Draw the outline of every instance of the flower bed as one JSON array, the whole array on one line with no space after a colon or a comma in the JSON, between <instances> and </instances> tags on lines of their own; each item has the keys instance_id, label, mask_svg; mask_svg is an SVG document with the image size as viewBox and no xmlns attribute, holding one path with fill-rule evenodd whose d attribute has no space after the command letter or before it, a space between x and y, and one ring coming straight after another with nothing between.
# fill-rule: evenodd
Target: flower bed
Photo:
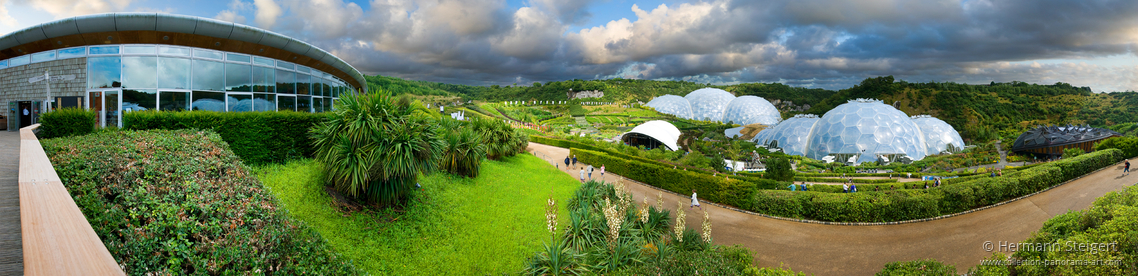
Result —
<instances>
[{"instance_id":1,"label":"flower bed","mask_svg":"<svg viewBox=\"0 0 1138 276\"><path fill-rule=\"evenodd\" d=\"M160 131L101 131L87 136L42 140L42 144L65 185L74 197L75 201L108 249L127 274L294 274L327 275L360 274L353 264L330 250L325 240L309 228L292 220L278 205L218 134L208 131L190 130Z\"/></svg>"}]
</instances>

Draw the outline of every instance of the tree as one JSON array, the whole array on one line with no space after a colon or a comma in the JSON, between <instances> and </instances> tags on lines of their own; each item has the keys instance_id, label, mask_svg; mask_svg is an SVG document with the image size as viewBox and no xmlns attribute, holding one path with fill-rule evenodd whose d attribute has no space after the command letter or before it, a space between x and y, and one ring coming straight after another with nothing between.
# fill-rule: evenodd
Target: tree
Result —
<instances>
[{"instance_id":1,"label":"tree","mask_svg":"<svg viewBox=\"0 0 1138 276\"><path fill-rule=\"evenodd\" d=\"M467 127L463 122L444 117L440 124L443 134L442 134L445 145L440 162L440 169L456 175L471 177L477 177L479 173L480 167L482 160L486 158L487 147L482 142L482 137L471 128Z\"/></svg>"},{"instance_id":2,"label":"tree","mask_svg":"<svg viewBox=\"0 0 1138 276\"><path fill-rule=\"evenodd\" d=\"M437 170L444 143L439 137L437 128L425 114L429 113L424 106L415 104L407 97L394 98L389 92L383 90L361 95L344 94L337 103L337 108L328 120L310 130L310 136L314 141L317 161L321 163L326 174L325 180L342 193L381 205L396 205L406 199L421 174L428 174Z\"/></svg>"},{"instance_id":3,"label":"tree","mask_svg":"<svg viewBox=\"0 0 1138 276\"><path fill-rule=\"evenodd\" d=\"M780 157L767 158L766 170L763 177L778 181L793 181L794 173L790 165L789 160L784 157L778 156Z\"/></svg>"}]
</instances>

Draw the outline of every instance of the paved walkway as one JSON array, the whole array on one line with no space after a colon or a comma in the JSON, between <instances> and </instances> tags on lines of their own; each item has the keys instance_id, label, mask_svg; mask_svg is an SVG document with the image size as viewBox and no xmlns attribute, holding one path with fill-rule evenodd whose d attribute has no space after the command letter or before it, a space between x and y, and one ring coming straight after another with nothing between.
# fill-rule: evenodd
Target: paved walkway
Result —
<instances>
[{"instance_id":1,"label":"paved walkway","mask_svg":"<svg viewBox=\"0 0 1138 276\"><path fill-rule=\"evenodd\" d=\"M23 262L19 200L19 184L18 186L20 141L19 131L0 131L0 275L20 275L24 273Z\"/></svg>"},{"instance_id":2,"label":"paved walkway","mask_svg":"<svg viewBox=\"0 0 1138 276\"><path fill-rule=\"evenodd\" d=\"M1069 211L1085 209L1098 197L1138 182L1138 174L1122 177L1120 164L1039 194L993 208L953 217L926 222L876 226L844 226L794 222L758 216L705 204L702 208L711 214L714 241L718 244L742 244L754 251L756 265L764 267L788 267L796 271L819 275L872 275L882 269L886 263L931 258L953 265L962 273L993 253L983 250L984 242L1020 242L1039 229L1047 219ZM567 170L562 162L569 150L531 142L528 151L557 165L576 179L581 165L573 170ZM647 196L653 203L659 190L631 181L624 181L639 203ZM690 195L680 195L664 192L664 208L674 209L677 202L688 202ZM702 215L698 209L688 212L687 227L700 229ZM607 174L604 180L615 181L619 176Z\"/></svg>"}]
</instances>

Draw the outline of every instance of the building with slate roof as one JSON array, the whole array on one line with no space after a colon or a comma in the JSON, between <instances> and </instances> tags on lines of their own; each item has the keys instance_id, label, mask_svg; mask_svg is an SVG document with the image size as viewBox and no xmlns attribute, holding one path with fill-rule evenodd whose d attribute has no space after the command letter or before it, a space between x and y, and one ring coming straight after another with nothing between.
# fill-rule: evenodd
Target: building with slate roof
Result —
<instances>
[{"instance_id":1,"label":"building with slate roof","mask_svg":"<svg viewBox=\"0 0 1138 276\"><path fill-rule=\"evenodd\" d=\"M1064 126L1052 125L1050 126L1041 126L1023 133L1017 138L1011 150L1016 153L1033 155L1044 158L1062 156L1064 150L1070 148L1078 148L1086 152L1093 151L1093 147L1096 142L1112 137L1118 137L1123 135L1112 130L1087 126L1068 125Z\"/></svg>"}]
</instances>

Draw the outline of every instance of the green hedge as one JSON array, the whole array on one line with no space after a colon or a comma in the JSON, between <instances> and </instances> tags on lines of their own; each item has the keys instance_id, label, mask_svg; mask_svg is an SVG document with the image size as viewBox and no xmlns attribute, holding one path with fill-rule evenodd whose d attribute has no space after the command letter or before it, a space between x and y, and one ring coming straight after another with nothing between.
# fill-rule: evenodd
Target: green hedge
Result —
<instances>
[{"instance_id":1,"label":"green hedge","mask_svg":"<svg viewBox=\"0 0 1138 276\"><path fill-rule=\"evenodd\" d=\"M819 182L836 183L845 183L849 180L841 178L829 178L809 177L805 177L798 176L794 177L795 182L796 181ZM859 179L855 178L851 180L854 183L865 183L869 184L876 183L897 183L899 179Z\"/></svg>"},{"instance_id":2,"label":"green hedge","mask_svg":"<svg viewBox=\"0 0 1138 276\"><path fill-rule=\"evenodd\" d=\"M977 177L967 181L932 189L905 189L874 192L871 188L887 185L883 184L858 185L859 193L840 193L841 185L813 185L809 191L762 190L754 192L752 211L777 216L839 222L886 222L928 218L965 211L994 204L1036 192L1104 167L1112 165L1122 160L1122 150L1108 149L1054 162L1046 163L999 177Z\"/></svg>"},{"instance_id":3,"label":"green hedge","mask_svg":"<svg viewBox=\"0 0 1138 276\"><path fill-rule=\"evenodd\" d=\"M41 126L40 131L41 138L52 138L73 136L89 134L95 130L97 116L96 112L78 108L63 108L42 114L40 118Z\"/></svg>"},{"instance_id":4,"label":"green hedge","mask_svg":"<svg viewBox=\"0 0 1138 276\"><path fill-rule=\"evenodd\" d=\"M734 206L745 209L751 208L753 195L757 189L773 189L779 186L788 184L766 179L760 179L750 180L733 177L729 180L725 177L715 176L689 171L678 170L654 164L614 157L606 153L578 148L572 148L571 153L577 156L581 162L597 165L605 165L607 171L638 181L664 189L681 194L688 194L694 189L699 193L700 197L710 201Z\"/></svg>"},{"instance_id":5,"label":"green hedge","mask_svg":"<svg viewBox=\"0 0 1138 276\"><path fill-rule=\"evenodd\" d=\"M1138 156L1138 137L1113 137L1104 140L1095 145L1095 150L1101 150L1114 148L1122 150L1125 158L1130 158Z\"/></svg>"},{"instance_id":6,"label":"green hedge","mask_svg":"<svg viewBox=\"0 0 1138 276\"><path fill-rule=\"evenodd\" d=\"M124 113L124 129L136 130L165 129L210 129L218 133L221 137L239 157L247 163L252 164L278 163L293 159L313 156L314 149L308 133L312 127L327 120L332 113L307 113L287 111L275 112L224 112L202 111L170 112L144 111Z\"/></svg>"}]
</instances>

